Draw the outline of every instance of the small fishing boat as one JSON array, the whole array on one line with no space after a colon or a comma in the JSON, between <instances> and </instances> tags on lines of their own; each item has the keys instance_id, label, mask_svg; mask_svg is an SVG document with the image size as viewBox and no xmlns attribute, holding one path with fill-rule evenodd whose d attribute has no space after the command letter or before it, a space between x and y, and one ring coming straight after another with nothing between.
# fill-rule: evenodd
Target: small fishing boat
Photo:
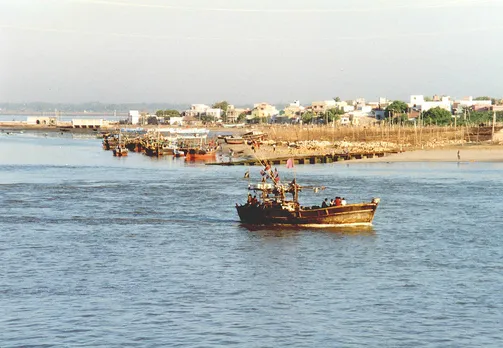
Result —
<instances>
[{"instance_id":1,"label":"small fishing boat","mask_svg":"<svg viewBox=\"0 0 503 348\"><path fill-rule=\"evenodd\" d=\"M119 133L118 136L117 145L113 150L113 156L116 157L124 157L128 156L129 151L126 147L122 142L121 135L121 133Z\"/></svg>"},{"instance_id":2,"label":"small fishing boat","mask_svg":"<svg viewBox=\"0 0 503 348\"><path fill-rule=\"evenodd\" d=\"M251 199L251 195L248 195L248 201L244 204L236 204L237 212L242 223L253 225L293 225L303 227L360 226L371 225L380 199L375 197L369 202L342 205L324 206L301 206L298 200L298 196L303 187L297 184L295 178L292 182L286 185L271 179L272 183L263 182L255 185L249 185L248 189L260 193L258 198ZM292 199L287 199L287 194L292 194Z\"/></svg>"},{"instance_id":3,"label":"small fishing boat","mask_svg":"<svg viewBox=\"0 0 503 348\"><path fill-rule=\"evenodd\" d=\"M181 157L185 157L185 151L178 149L174 149L173 156L177 158Z\"/></svg>"},{"instance_id":4,"label":"small fishing boat","mask_svg":"<svg viewBox=\"0 0 503 348\"><path fill-rule=\"evenodd\" d=\"M185 156L185 159L189 161L202 160L209 160L216 159L216 153L217 153L215 149L206 149L196 148L192 148L187 150L187 152Z\"/></svg>"},{"instance_id":5,"label":"small fishing boat","mask_svg":"<svg viewBox=\"0 0 503 348\"><path fill-rule=\"evenodd\" d=\"M243 137L235 136L226 136L228 137L224 137L226 144L244 144L245 141Z\"/></svg>"}]
</instances>

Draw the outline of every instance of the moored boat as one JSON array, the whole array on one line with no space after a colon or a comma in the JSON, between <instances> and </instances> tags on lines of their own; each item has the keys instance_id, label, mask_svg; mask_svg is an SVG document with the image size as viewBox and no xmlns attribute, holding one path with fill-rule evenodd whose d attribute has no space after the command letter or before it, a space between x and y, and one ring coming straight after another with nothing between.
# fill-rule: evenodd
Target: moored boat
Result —
<instances>
[{"instance_id":1,"label":"moored boat","mask_svg":"<svg viewBox=\"0 0 503 348\"><path fill-rule=\"evenodd\" d=\"M210 149L190 148L192 149L188 149L187 153L185 155L185 159L189 161L202 160L208 160L215 159L216 157L216 150L214 149Z\"/></svg>"},{"instance_id":2,"label":"moored boat","mask_svg":"<svg viewBox=\"0 0 503 348\"><path fill-rule=\"evenodd\" d=\"M233 136L226 136L228 137L224 137L226 144L244 144L244 139L243 137Z\"/></svg>"},{"instance_id":3,"label":"moored boat","mask_svg":"<svg viewBox=\"0 0 503 348\"><path fill-rule=\"evenodd\" d=\"M129 150L126 148L121 146L117 146L114 150L113 148L113 156L116 157L124 157L128 156Z\"/></svg>"}]
</instances>

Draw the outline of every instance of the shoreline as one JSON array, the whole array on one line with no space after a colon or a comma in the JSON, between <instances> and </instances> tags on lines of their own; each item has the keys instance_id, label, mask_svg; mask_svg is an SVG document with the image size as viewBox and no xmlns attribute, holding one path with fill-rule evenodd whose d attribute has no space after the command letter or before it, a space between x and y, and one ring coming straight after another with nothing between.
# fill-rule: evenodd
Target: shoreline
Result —
<instances>
[{"instance_id":1,"label":"shoreline","mask_svg":"<svg viewBox=\"0 0 503 348\"><path fill-rule=\"evenodd\" d=\"M466 144L440 146L435 148L417 149L410 147L405 152L393 153L388 153L383 157L348 160L343 162L332 162L335 163L379 163L388 162L390 163L407 162L479 162L494 163L503 162L503 145L484 142L482 143L464 143ZM250 146L246 145L233 145L223 144L223 154L228 153L231 148L242 159L249 159L257 156L262 159L274 159L279 157L300 156L319 155L325 153L337 153L336 149L328 147L310 150L306 149L296 150L292 150L285 146L277 146L275 150L270 144L264 144L254 153ZM73 128L62 126L29 125L18 122L0 122L0 129L2 133L15 131L52 132L62 132L82 134L97 134L104 131L111 131L117 128L116 126L96 129L90 128ZM210 127L211 131L216 132L226 132L230 133L243 132L244 129L231 129L220 127ZM154 128L157 126L148 126L144 128ZM458 150L460 158L458 160Z\"/></svg>"}]
</instances>

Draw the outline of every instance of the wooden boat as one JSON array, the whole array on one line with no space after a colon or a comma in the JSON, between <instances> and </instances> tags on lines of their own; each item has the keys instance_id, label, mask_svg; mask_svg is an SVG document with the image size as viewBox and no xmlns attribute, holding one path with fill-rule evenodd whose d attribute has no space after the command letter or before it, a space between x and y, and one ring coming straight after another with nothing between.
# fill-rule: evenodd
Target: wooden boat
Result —
<instances>
[{"instance_id":1,"label":"wooden boat","mask_svg":"<svg viewBox=\"0 0 503 348\"><path fill-rule=\"evenodd\" d=\"M254 140L259 141L264 140L267 136L267 134L263 132L259 131L250 131L252 132L248 132L242 135L242 138L245 140L249 140L253 141Z\"/></svg>"},{"instance_id":2,"label":"wooden boat","mask_svg":"<svg viewBox=\"0 0 503 348\"><path fill-rule=\"evenodd\" d=\"M202 160L208 160L215 159L216 157L216 150L214 149L208 150L191 148L193 149L188 149L188 150L185 156L185 159L189 161Z\"/></svg>"},{"instance_id":3,"label":"wooden boat","mask_svg":"<svg viewBox=\"0 0 503 348\"><path fill-rule=\"evenodd\" d=\"M292 225L306 227L362 226L371 225L380 199L374 198L368 202L335 206L321 207L318 206L308 207L301 206L298 201L298 193L302 190L302 186L298 185L295 180L286 186L280 183L263 183L256 185L249 185L249 190L258 191L262 193L257 201L250 200L251 196L249 194L249 201L245 204L236 204L236 209L241 221L246 224L255 225ZM286 198L286 193L290 193L294 196L291 201Z\"/></svg>"},{"instance_id":4,"label":"wooden boat","mask_svg":"<svg viewBox=\"0 0 503 348\"><path fill-rule=\"evenodd\" d=\"M116 157L124 157L128 156L129 150L126 148L121 146L121 147L118 146L117 148L113 149L113 156Z\"/></svg>"},{"instance_id":5,"label":"wooden boat","mask_svg":"<svg viewBox=\"0 0 503 348\"><path fill-rule=\"evenodd\" d=\"M126 147L122 142L121 135L119 132L117 140L117 145L113 150L113 156L116 157L124 157L128 156L129 151Z\"/></svg>"},{"instance_id":6,"label":"wooden boat","mask_svg":"<svg viewBox=\"0 0 503 348\"><path fill-rule=\"evenodd\" d=\"M224 137L225 142L228 144L244 144L244 139L243 137L227 136L228 137Z\"/></svg>"},{"instance_id":7,"label":"wooden boat","mask_svg":"<svg viewBox=\"0 0 503 348\"><path fill-rule=\"evenodd\" d=\"M174 151L173 156L177 158L181 157L185 157L185 151L178 149L174 149Z\"/></svg>"}]
</instances>

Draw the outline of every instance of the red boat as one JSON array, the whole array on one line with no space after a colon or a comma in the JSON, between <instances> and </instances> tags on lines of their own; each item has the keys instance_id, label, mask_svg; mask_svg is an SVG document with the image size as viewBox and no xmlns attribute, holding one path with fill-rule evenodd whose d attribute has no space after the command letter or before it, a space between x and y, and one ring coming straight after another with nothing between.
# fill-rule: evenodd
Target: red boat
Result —
<instances>
[{"instance_id":1,"label":"red boat","mask_svg":"<svg viewBox=\"0 0 503 348\"><path fill-rule=\"evenodd\" d=\"M189 149L187 153L186 154L185 159L189 161L202 160L211 160L216 159L216 150L214 149L210 150L200 149Z\"/></svg>"}]
</instances>

